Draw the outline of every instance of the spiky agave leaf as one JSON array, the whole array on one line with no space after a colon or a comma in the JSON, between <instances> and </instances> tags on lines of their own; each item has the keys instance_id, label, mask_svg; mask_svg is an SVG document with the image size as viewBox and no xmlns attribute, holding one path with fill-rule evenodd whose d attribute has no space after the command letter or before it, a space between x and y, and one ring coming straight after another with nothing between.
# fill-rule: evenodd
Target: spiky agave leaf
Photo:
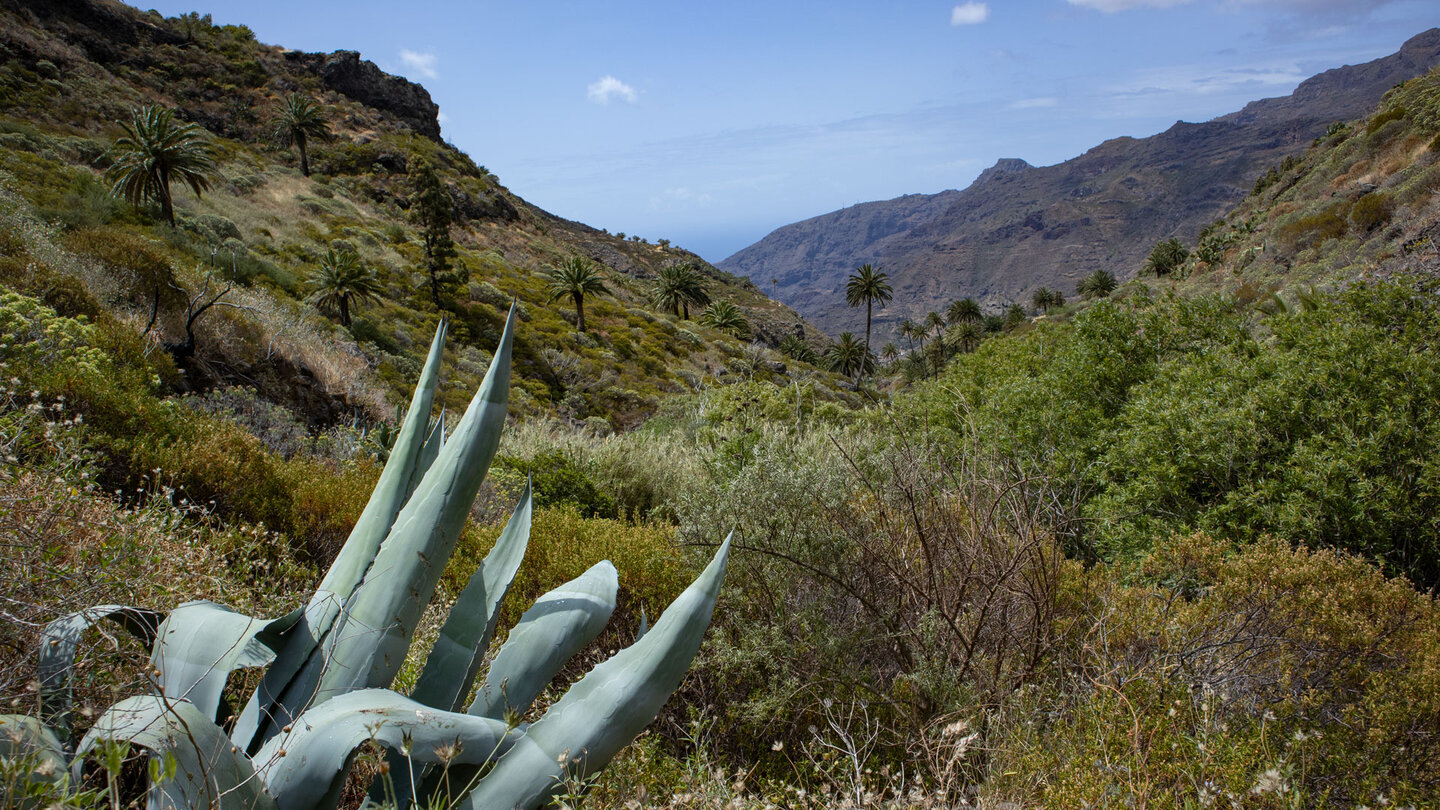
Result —
<instances>
[{"instance_id":1,"label":"spiky agave leaf","mask_svg":"<svg viewBox=\"0 0 1440 810\"><path fill-rule=\"evenodd\" d=\"M289 633L285 643L240 716L232 732L233 739L252 753L279 728L289 723L313 698L325 665L321 642L329 635L344 605L369 569L381 544L411 492L410 484L423 450L441 364L447 327L444 320L438 325L409 408L372 495L347 540L308 603L298 625Z\"/></svg>"},{"instance_id":2,"label":"spiky agave leaf","mask_svg":"<svg viewBox=\"0 0 1440 810\"><path fill-rule=\"evenodd\" d=\"M445 424L445 411L442 407L441 413L435 421L417 458L407 490L407 501L422 480L425 474L438 456L446 441Z\"/></svg>"},{"instance_id":3,"label":"spiky agave leaf","mask_svg":"<svg viewBox=\"0 0 1440 810\"><path fill-rule=\"evenodd\" d=\"M529 540L533 507L532 490L529 481L509 520L490 552L474 573L452 607L411 693L411 698L425 705L447 711L457 711L470 690L495 630L502 602L523 559ZM378 776L371 786L370 797L378 804L386 799L386 789L392 786L400 807L405 807L413 784L420 780L420 769L393 752L388 758L390 785Z\"/></svg>"},{"instance_id":4,"label":"spiky agave leaf","mask_svg":"<svg viewBox=\"0 0 1440 810\"><path fill-rule=\"evenodd\" d=\"M170 700L162 696L148 695L124 699L101 715L82 741L71 767L72 780L79 781L85 755L104 741L130 743L175 764L174 776L150 785L148 807L152 810L190 810L194 808L211 808L215 810L273 810L275 804L256 775L251 762L205 712L187 701Z\"/></svg>"},{"instance_id":5,"label":"spiky agave leaf","mask_svg":"<svg viewBox=\"0 0 1440 810\"><path fill-rule=\"evenodd\" d=\"M164 613L141 608L118 605L100 605L60 617L46 625L40 641L38 668L42 722L50 726L63 743L70 742L71 722L70 713L72 701L71 677L79 642L86 630L103 619L117 623L149 646L154 640L157 629L165 618Z\"/></svg>"},{"instance_id":6,"label":"spiky agave leaf","mask_svg":"<svg viewBox=\"0 0 1440 810\"><path fill-rule=\"evenodd\" d=\"M274 620L250 617L213 602L195 601L182 604L169 614L160 626L150 659L153 677L161 693L169 698L188 700L217 721L224 720L216 716L227 677L236 669L263 666L273 661L283 642L284 635L302 616L301 609Z\"/></svg>"},{"instance_id":7,"label":"spiky agave leaf","mask_svg":"<svg viewBox=\"0 0 1440 810\"><path fill-rule=\"evenodd\" d=\"M503 719L509 714L517 716L523 714L569 659L603 631L615 607L618 588L618 573L609 560L598 563L582 574L540 597L513 628L488 669L485 681L468 711L472 715Z\"/></svg>"},{"instance_id":8,"label":"spiky agave leaf","mask_svg":"<svg viewBox=\"0 0 1440 810\"><path fill-rule=\"evenodd\" d=\"M24 794L10 792L16 788L25 789L25 783L50 783L49 791L65 792L69 774L63 747L55 732L35 718L21 715L0 715L0 759L12 763L29 765L17 784L10 781L0 782L0 806L17 810L38 810L50 803L45 796L27 790Z\"/></svg>"},{"instance_id":9,"label":"spiky agave leaf","mask_svg":"<svg viewBox=\"0 0 1440 810\"><path fill-rule=\"evenodd\" d=\"M365 577L345 607L343 622L333 633L316 698L317 703L356 689L388 686L402 664L415 629L450 556L496 450L507 412L511 351L516 316L513 306L490 367L466 412L418 488L400 512Z\"/></svg>"},{"instance_id":10,"label":"spiky agave leaf","mask_svg":"<svg viewBox=\"0 0 1440 810\"><path fill-rule=\"evenodd\" d=\"M600 664L573 686L525 735L464 800L459 807L475 810L541 807L573 780L584 780L601 769L655 717L671 693L679 686L708 626L723 579L730 546L728 537L706 569L671 605L643 638Z\"/></svg>"},{"instance_id":11,"label":"spiky agave leaf","mask_svg":"<svg viewBox=\"0 0 1440 810\"><path fill-rule=\"evenodd\" d=\"M389 690L368 689L349 692L306 710L288 731L269 740L256 755L260 776L281 810L326 810L335 807L357 749L369 739L393 750L409 752L404 755L414 762L478 767L509 749L521 735L500 722L459 713L436 710Z\"/></svg>"}]
</instances>

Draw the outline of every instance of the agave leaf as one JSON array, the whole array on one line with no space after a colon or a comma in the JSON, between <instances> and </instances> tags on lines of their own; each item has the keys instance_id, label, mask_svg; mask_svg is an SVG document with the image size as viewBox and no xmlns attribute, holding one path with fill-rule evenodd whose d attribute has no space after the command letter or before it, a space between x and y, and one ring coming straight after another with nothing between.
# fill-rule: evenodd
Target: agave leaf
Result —
<instances>
[{"instance_id":1,"label":"agave leaf","mask_svg":"<svg viewBox=\"0 0 1440 810\"><path fill-rule=\"evenodd\" d=\"M269 810L276 805L265 791L250 762L205 712L187 701L170 700L161 696L146 695L128 698L114 705L101 716L83 739L71 768L72 781L79 781L84 755L103 741L126 742L148 750L152 756L175 761L174 777L150 784L149 809L154 810L189 810L193 808L214 808L218 810Z\"/></svg>"},{"instance_id":2,"label":"agave leaf","mask_svg":"<svg viewBox=\"0 0 1440 810\"><path fill-rule=\"evenodd\" d=\"M326 810L335 806L358 747L372 739L393 750L406 751L412 762L480 766L509 748L522 735L500 722L453 712L439 711L388 690L370 689L349 692L306 710L287 732L270 739L256 755L261 777L281 810Z\"/></svg>"},{"instance_id":3,"label":"agave leaf","mask_svg":"<svg viewBox=\"0 0 1440 810\"><path fill-rule=\"evenodd\" d=\"M525 735L465 799L459 807L475 810L487 808L539 808L568 786L598 772L655 717L671 693L679 686L708 626L723 579L730 546L728 537L706 569L671 605L643 638L600 664L573 686Z\"/></svg>"},{"instance_id":4,"label":"agave leaf","mask_svg":"<svg viewBox=\"0 0 1440 810\"><path fill-rule=\"evenodd\" d=\"M117 605L100 605L58 618L46 625L41 637L38 666L42 721L52 727L62 742L70 741L72 692L70 681L79 641L87 629L103 619L118 623L148 646L153 642L158 628L166 614L141 608Z\"/></svg>"},{"instance_id":5,"label":"agave leaf","mask_svg":"<svg viewBox=\"0 0 1440 810\"><path fill-rule=\"evenodd\" d=\"M26 782L49 782L57 792L65 792L69 774L63 747L55 732L35 718L21 715L0 715L0 760L7 760L12 763L27 763L30 767L23 773L17 774L22 784ZM44 796L26 795L8 792L16 786L8 784L0 784L0 806L22 810L36 810L50 803Z\"/></svg>"},{"instance_id":6,"label":"agave leaf","mask_svg":"<svg viewBox=\"0 0 1440 810\"><path fill-rule=\"evenodd\" d=\"M410 696L423 704L448 711L457 711L473 683L497 624L500 606L523 559L530 533L533 505L532 490L529 481L508 522L490 552L472 576L452 607ZM390 779L400 807L405 807L413 785L420 777L419 769L406 764L403 757L393 752L388 757ZM387 784L378 776L371 784L370 796L377 804L385 801Z\"/></svg>"},{"instance_id":7,"label":"agave leaf","mask_svg":"<svg viewBox=\"0 0 1440 810\"><path fill-rule=\"evenodd\" d=\"M425 474L438 456L445 442L445 411L442 407L441 412L431 429L425 442L417 458L407 490L407 497L412 494L422 480Z\"/></svg>"},{"instance_id":8,"label":"agave leaf","mask_svg":"<svg viewBox=\"0 0 1440 810\"><path fill-rule=\"evenodd\" d=\"M343 623L333 633L316 698L317 703L355 689L388 686L403 662L415 629L450 556L496 450L507 409L515 313L513 306L490 367L466 412L417 489L401 511L360 586L346 605Z\"/></svg>"},{"instance_id":9,"label":"agave leaf","mask_svg":"<svg viewBox=\"0 0 1440 810\"><path fill-rule=\"evenodd\" d=\"M501 604L523 559L529 540L533 509L532 488L528 482L512 515L492 549L470 579L453 606L410 696L424 704L455 712L470 690L498 621Z\"/></svg>"},{"instance_id":10,"label":"agave leaf","mask_svg":"<svg viewBox=\"0 0 1440 810\"><path fill-rule=\"evenodd\" d=\"M504 719L508 712L518 716L523 714L569 659L597 636L604 628L615 608L619 575L608 560L596 564L583 574L540 597L514 627L489 668L485 681L468 710L473 715Z\"/></svg>"},{"instance_id":11,"label":"agave leaf","mask_svg":"<svg viewBox=\"0 0 1440 810\"><path fill-rule=\"evenodd\" d=\"M373 561L379 547L410 494L410 482L423 447L443 355L447 326L443 320L437 327L425 365L415 389L409 409L371 497L346 542L307 605L297 627L288 636L277 657L242 712L231 735L252 752L280 727L287 724L312 700L325 666L320 643L328 636L345 603L362 580Z\"/></svg>"},{"instance_id":12,"label":"agave leaf","mask_svg":"<svg viewBox=\"0 0 1440 810\"><path fill-rule=\"evenodd\" d=\"M285 632L295 625L302 615L300 609L275 620L258 619L238 613L224 606L206 601L184 603L169 614L160 627L158 637L152 649L151 664L160 693L172 699L185 699L215 718L227 677L235 669L263 666L274 660L276 650L281 647Z\"/></svg>"}]
</instances>

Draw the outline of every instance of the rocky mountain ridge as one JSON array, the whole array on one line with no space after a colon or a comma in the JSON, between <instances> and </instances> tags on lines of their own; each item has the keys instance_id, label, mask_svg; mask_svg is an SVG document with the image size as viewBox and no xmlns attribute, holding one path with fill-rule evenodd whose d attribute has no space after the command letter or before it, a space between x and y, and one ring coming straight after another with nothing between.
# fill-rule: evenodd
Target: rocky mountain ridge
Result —
<instances>
[{"instance_id":1,"label":"rocky mountain ridge","mask_svg":"<svg viewBox=\"0 0 1440 810\"><path fill-rule=\"evenodd\" d=\"M959 297L973 296L995 309L1044 285L1071 295L1080 279L1099 268L1124 279L1134 277L1154 242L1174 235L1191 244L1202 229L1244 198L1263 169L1305 148L1332 123L1365 115L1393 85L1440 65L1440 28L1411 37L1397 53L1360 65L1336 68L1307 79L1289 96L1252 102L1241 110L1203 123L1180 122L1153 137L1109 139L1070 161L1038 168L1016 158L1000 160L967 188L861 204L783 227L718 264L720 268L768 285L774 279L777 296L832 333L863 330L864 312L844 305L844 284L849 273L862 263L880 264L895 288L894 302L875 314L877 334L888 335L903 318L917 319Z\"/></svg>"}]
</instances>

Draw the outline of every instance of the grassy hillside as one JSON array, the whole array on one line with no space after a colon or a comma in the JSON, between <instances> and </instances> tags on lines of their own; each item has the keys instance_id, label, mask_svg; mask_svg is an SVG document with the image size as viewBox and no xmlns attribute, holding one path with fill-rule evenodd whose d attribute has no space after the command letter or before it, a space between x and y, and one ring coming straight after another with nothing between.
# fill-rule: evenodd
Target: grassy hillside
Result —
<instances>
[{"instance_id":1,"label":"grassy hillside","mask_svg":"<svg viewBox=\"0 0 1440 810\"><path fill-rule=\"evenodd\" d=\"M530 207L472 159L422 132L438 126L423 90L362 63L288 52L258 43L244 26L217 27L197 15L166 20L105 2L77 2L0 10L0 39L9 57L0 70L0 168L5 188L61 231L57 240L79 262L97 267L90 279L12 252L4 280L15 288L58 304L66 294L93 299L69 304L69 315L100 307L141 328L160 288L154 340L181 343L187 299L236 283L221 308L200 320L199 352L185 370L191 390L247 384L317 428L357 414L375 420L406 390L437 317L455 322L457 391L472 386L512 299L522 308L516 410L625 429L654 411L661 396L702 387L756 353L742 339L658 312L649 302L651 280L668 263L696 263L713 299L734 302L752 326L745 334L773 347L796 329L820 341L795 315L743 283L662 240L621 239ZM177 227L169 228L149 205L135 209L112 197L100 175L117 157L109 148L139 106L160 104L205 127L217 156L213 187L199 198L176 185ZM424 273L421 232L411 209L417 189L412 170L422 161L433 164L453 207L456 278L437 308ZM299 302L314 288L309 279L329 250L354 253L378 278L380 301L360 307L349 329L335 329ZM551 303L543 271L578 255L599 262L610 294L589 297L589 334L577 333L568 297ZM295 148L282 148L274 137L278 112L291 92L319 103L332 137L310 143L311 177L301 176ZM328 341L328 356L301 356ZM342 84L332 74L343 68L357 73ZM335 380L330 366L354 367Z\"/></svg>"}]
</instances>

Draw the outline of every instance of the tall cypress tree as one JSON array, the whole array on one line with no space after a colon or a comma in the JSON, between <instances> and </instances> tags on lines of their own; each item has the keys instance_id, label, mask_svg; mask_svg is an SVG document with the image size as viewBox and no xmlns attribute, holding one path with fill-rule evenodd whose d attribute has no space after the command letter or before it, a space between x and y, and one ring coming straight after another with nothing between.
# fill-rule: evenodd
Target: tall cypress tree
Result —
<instances>
[{"instance_id":1,"label":"tall cypress tree","mask_svg":"<svg viewBox=\"0 0 1440 810\"><path fill-rule=\"evenodd\" d=\"M429 160L418 159L414 172L415 191L411 199L411 209L422 231L425 268L429 278L432 301L437 308L443 308L442 291L460 281L459 274L451 271L451 260L455 258L456 252L450 233L452 218L452 200Z\"/></svg>"}]
</instances>

